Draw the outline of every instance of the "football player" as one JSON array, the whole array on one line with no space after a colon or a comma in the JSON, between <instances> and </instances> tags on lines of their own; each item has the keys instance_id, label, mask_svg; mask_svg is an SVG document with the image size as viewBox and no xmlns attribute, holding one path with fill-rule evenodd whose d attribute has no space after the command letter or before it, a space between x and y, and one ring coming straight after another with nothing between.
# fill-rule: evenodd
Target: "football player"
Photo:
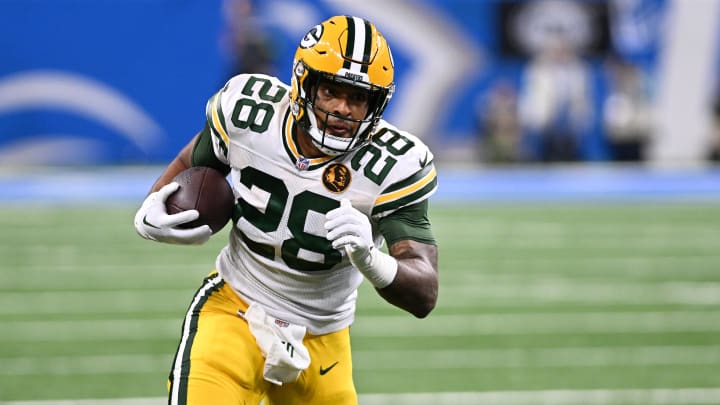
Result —
<instances>
[{"instance_id":1,"label":"football player","mask_svg":"<svg viewBox=\"0 0 720 405\"><path fill-rule=\"evenodd\" d=\"M290 87L274 77L258 74L242 74L234 77L207 102L205 127L179 153L157 180L135 217L135 229L144 238L167 243L198 244L206 242L212 234L207 226L181 230L178 225L195 219L198 213L192 210L168 216L163 202L178 188L172 177L192 166L209 166L228 174L237 200L229 242L216 259L215 267L190 302L169 379L170 404L223 404L258 403L263 399L270 404L356 404L357 396L352 377L349 328L354 319L358 286L366 278L386 301L422 319L434 309L438 294L438 251L428 217L428 199L438 186L432 153L421 140L381 119L394 90L394 64L386 39L371 22L354 16L335 16L312 28L301 41L295 55ZM386 242L388 254L379 248Z\"/></svg>"}]
</instances>

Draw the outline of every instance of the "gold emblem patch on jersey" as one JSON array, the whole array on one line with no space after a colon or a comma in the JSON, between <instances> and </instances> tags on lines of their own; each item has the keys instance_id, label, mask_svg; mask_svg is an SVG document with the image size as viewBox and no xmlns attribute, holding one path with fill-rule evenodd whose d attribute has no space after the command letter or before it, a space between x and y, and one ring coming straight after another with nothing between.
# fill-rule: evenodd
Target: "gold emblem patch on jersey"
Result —
<instances>
[{"instance_id":1,"label":"gold emblem patch on jersey","mask_svg":"<svg viewBox=\"0 0 720 405\"><path fill-rule=\"evenodd\" d=\"M322 176L322 180L325 187L330 191L334 193L340 193L347 189L351 181L351 172L347 167L339 163L334 163L326 167Z\"/></svg>"}]
</instances>

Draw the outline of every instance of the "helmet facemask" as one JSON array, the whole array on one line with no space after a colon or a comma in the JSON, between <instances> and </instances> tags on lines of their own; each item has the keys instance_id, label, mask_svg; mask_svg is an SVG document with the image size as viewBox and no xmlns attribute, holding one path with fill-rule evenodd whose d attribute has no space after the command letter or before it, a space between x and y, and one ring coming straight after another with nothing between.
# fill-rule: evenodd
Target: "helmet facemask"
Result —
<instances>
[{"instance_id":1,"label":"helmet facemask","mask_svg":"<svg viewBox=\"0 0 720 405\"><path fill-rule=\"evenodd\" d=\"M299 95L293 107L299 125L310 137L315 147L325 154L331 156L338 156L359 148L369 142L374 131L391 96L393 88L385 88L327 73L313 70L307 66L301 61L297 61L293 78L298 84ZM321 83L328 83L352 86L367 93L368 97L368 110L364 118L355 119L325 110L318 106L316 101L318 89ZM355 129L351 137L340 137L327 133L327 124L330 116L349 122ZM319 118L323 122L318 122Z\"/></svg>"}]
</instances>

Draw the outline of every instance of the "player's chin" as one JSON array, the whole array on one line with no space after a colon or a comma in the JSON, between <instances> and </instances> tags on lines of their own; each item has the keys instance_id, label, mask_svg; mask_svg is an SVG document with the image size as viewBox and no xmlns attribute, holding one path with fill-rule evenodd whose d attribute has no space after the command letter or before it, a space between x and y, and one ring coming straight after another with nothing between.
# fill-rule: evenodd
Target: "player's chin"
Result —
<instances>
[{"instance_id":1,"label":"player's chin","mask_svg":"<svg viewBox=\"0 0 720 405\"><path fill-rule=\"evenodd\" d=\"M337 128L329 127L325 130L327 134L337 138L351 138L352 136L352 130L347 128Z\"/></svg>"}]
</instances>

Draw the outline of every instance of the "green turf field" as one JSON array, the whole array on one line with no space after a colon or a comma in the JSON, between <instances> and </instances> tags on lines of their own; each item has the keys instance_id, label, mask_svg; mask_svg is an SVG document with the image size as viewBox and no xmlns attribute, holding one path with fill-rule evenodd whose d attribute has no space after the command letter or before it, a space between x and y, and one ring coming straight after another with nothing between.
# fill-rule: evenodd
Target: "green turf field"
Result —
<instances>
[{"instance_id":1,"label":"green turf field","mask_svg":"<svg viewBox=\"0 0 720 405\"><path fill-rule=\"evenodd\" d=\"M366 403L421 403L413 394L447 392L426 403L494 403L508 403L530 390L530 398L551 398L526 403L571 403L559 398L576 398L578 403L720 403L720 205L578 204L546 205L478 205L433 207L434 226L440 245L441 290L438 306L428 319L418 320L382 302L367 285L361 291L358 318L353 328L356 385ZM167 246L137 238L131 224L134 207L90 207L2 206L0 220L0 401L55 399L163 397L165 381L187 303L203 277L212 268L216 252L225 242L224 232L202 247ZM386 393L406 393L389 401Z\"/></svg>"}]
</instances>

